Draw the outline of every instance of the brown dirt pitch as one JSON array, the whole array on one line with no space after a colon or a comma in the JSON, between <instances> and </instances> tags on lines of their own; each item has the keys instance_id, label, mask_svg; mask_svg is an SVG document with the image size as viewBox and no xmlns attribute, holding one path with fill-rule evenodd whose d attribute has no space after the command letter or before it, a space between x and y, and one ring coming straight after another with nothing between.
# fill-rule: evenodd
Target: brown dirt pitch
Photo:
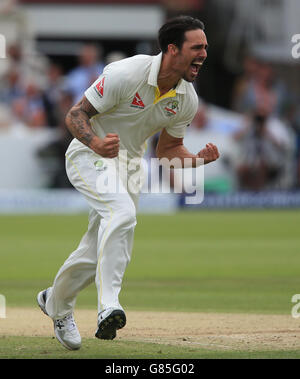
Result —
<instances>
[{"instance_id":1,"label":"brown dirt pitch","mask_svg":"<svg viewBox=\"0 0 300 379\"><path fill-rule=\"evenodd\" d=\"M267 315L245 314L213 313L156 312L140 311L127 311L127 326L118 332L117 339L132 341L172 345L192 346L200 348L218 350L245 350L249 351L262 350L293 350L300 349L300 319L296 319L289 315ZM6 318L0 320L0 336L53 336L53 330L52 321L38 309L24 308L9 308L6 312ZM74 314L82 337L93 338L95 333L97 312L92 310L78 310Z\"/></svg>"}]
</instances>

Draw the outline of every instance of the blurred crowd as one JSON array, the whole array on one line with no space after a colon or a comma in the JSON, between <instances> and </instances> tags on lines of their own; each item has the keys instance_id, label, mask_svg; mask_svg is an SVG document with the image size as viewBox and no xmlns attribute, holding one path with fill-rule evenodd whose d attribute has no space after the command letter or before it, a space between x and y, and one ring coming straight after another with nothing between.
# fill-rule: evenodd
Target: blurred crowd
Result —
<instances>
[{"instance_id":1,"label":"blurred crowd","mask_svg":"<svg viewBox=\"0 0 300 379\"><path fill-rule=\"evenodd\" d=\"M224 165L228 165L228 155L232 157L230 167L234 169L236 180L236 188L242 190L285 189L295 188L299 186L299 156L300 110L297 95L292 92L285 82L276 75L276 70L271 63L252 56L246 56L243 63L243 72L235 81L231 97L231 111L240 116L238 123L233 117L232 122L220 119L216 121L213 116L206 117L205 106L199 105L199 116L195 118L194 125L198 130L206 130L211 132L211 139L218 135L223 135L221 145L224 143L224 139L229 138L232 147L223 156Z\"/></svg>"},{"instance_id":2,"label":"blurred crowd","mask_svg":"<svg viewBox=\"0 0 300 379\"><path fill-rule=\"evenodd\" d=\"M7 50L7 69L2 71L0 89L0 108L6 112L6 120L9 120L9 124L18 128L25 127L32 130L53 129L56 137L48 145L44 146L37 152L37 156L45 167L49 169L50 180L48 185L55 188L71 186L66 176L64 166L64 154L72 138L65 125L65 117L72 105L80 100L84 92L97 78L102 72L105 65L126 57L123 53L118 51L112 52L103 59L101 47L94 44L87 43L82 45L78 55L78 66L66 73L60 65L41 56L37 55L32 68L31 63L23 58L21 46L15 45L10 46ZM35 70L39 59L39 73Z\"/></svg>"},{"instance_id":3,"label":"blurred crowd","mask_svg":"<svg viewBox=\"0 0 300 379\"><path fill-rule=\"evenodd\" d=\"M299 100L284 81L277 75L272 63L247 54L244 59L242 73L236 78L231 95L231 109L226 110L211 104L207 104L199 97L199 107L196 117L187 131L185 146L196 154L207 142L214 142L219 148L222 158L205 169L206 180L205 185L207 191L227 193L238 190L293 189L300 187L300 113ZM64 154L72 137L65 126L65 116L72 105L80 100L84 92L102 72L106 64L126 57L124 53L116 51L105 56L100 45L85 43L78 52L77 66L66 72L58 63L38 54L30 56L25 54L21 45L13 44L7 46L7 58L4 66L0 68L0 131L11 126L33 130L53 130L55 137L35 153L48 174L49 180L46 186L54 188L70 187L64 168ZM154 149L150 150L149 156L154 155ZM157 136L151 141L155 144Z\"/></svg>"},{"instance_id":4,"label":"blurred crowd","mask_svg":"<svg viewBox=\"0 0 300 379\"><path fill-rule=\"evenodd\" d=\"M271 63L256 59L248 55L244 61L244 71L242 76L236 81L232 98L232 109L244 115L244 123L243 128L234 134L234 138L239 144L241 149L240 162L237 168L239 183L242 188L257 190L269 187L290 188L299 184L299 147L297 142L299 131L299 108L296 95L292 93L284 81L278 78Z\"/></svg>"},{"instance_id":5,"label":"blurred crowd","mask_svg":"<svg viewBox=\"0 0 300 379\"><path fill-rule=\"evenodd\" d=\"M250 55L244 58L242 73L235 80L231 96L231 108L226 110L205 102L199 97L199 107L196 116L187 131L184 141L187 148L195 154L208 142L214 142L218 147L221 154L219 160L205 168L205 192L228 193L236 191L287 190L293 190L300 187L300 109L298 95L292 92L285 81L277 76L275 68L271 63ZM153 146L152 155L156 152Z\"/></svg>"}]
</instances>

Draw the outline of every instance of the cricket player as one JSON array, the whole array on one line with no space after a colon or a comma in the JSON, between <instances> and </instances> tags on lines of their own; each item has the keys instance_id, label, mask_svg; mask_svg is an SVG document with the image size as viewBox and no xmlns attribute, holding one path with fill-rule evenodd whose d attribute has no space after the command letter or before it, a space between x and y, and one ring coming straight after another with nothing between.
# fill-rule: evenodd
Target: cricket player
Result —
<instances>
[{"instance_id":1,"label":"cricket player","mask_svg":"<svg viewBox=\"0 0 300 379\"><path fill-rule=\"evenodd\" d=\"M127 186L124 180L120 181L118 191L106 189L105 183L112 178L117 178L121 175L118 163L121 159L121 151L126 153L128 161L142 157L145 151L145 141L156 132L161 131L157 149L157 158L179 159L190 158L194 168L201 157L204 164L214 161L219 157L218 148L210 142L196 155L191 154L183 145L184 131L194 118L198 105L198 97L192 84L207 56L207 42L203 23L197 19L187 16L180 16L165 23L159 30L158 40L161 51L157 56L139 55L108 64L101 75L86 91L81 101L72 107L66 117L66 125L74 137L66 153L66 170L70 181L77 190L82 193L91 208L88 229L77 248L68 258L58 272L52 286L38 294L37 300L40 307L54 322L54 329L56 337L63 346L71 350L80 349L81 339L73 314L77 293L95 280L98 297L98 315L96 337L110 340L115 338L117 330L125 326L126 318L124 310L119 302L119 294L126 267L130 260L132 250L138 200L138 193L135 189L134 181L128 178Z\"/></svg>"}]
</instances>

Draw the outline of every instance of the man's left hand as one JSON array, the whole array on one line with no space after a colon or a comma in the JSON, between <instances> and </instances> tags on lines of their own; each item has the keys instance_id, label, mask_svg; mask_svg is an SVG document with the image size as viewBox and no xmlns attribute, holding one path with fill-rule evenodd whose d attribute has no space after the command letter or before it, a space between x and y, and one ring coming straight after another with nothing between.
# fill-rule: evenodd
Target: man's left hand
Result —
<instances>
[{"instance_id":1,"label":"man's left hand","mask_svg":"<svg viewBox=\"0 0 300 379\"><path fill-rule=\"evenodd\" d=\"M204 160L204 164L205 164L209 163L218 159L220 155L218 151L218 149L214 144L210 143L208 143L205 148L200 151L197 155L198 158L203 158Z\"/></svg>"}]
</instances>

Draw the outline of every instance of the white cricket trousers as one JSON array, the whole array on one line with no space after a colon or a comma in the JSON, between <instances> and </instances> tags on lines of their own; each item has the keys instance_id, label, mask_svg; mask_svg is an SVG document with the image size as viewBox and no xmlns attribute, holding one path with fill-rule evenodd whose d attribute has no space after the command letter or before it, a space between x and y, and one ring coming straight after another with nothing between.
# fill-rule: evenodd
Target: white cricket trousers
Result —
<instances>
[{"instance_id":1,"label":"white cricket trousers","mask_svg":"<svg viewBox=\"0 0 300 379\"><path fill-rule=\"evenodd\" d=\"M62 318L73 311L78 293L84 288L95 280L98 297L98 313L110 307L122 309L118 299L125 270L130 260L133 244L134 230L136 223L136 208L139 194L129 194L124 188L117 193L113 191L102 190L101 185L110 178L118 174L113 160L102 158L92 152L81 151L66 156L66 170L70 181L74 187L84 195L91 208L89 215L89 223L87 232L83 237L78 247L65 262L56 275L53 285L47 293L46 311L52 319ZM100 158L104 166L99 168L95 164ZM99 176L102 182L99 185Z\"/></svg>"}]
</instances>

